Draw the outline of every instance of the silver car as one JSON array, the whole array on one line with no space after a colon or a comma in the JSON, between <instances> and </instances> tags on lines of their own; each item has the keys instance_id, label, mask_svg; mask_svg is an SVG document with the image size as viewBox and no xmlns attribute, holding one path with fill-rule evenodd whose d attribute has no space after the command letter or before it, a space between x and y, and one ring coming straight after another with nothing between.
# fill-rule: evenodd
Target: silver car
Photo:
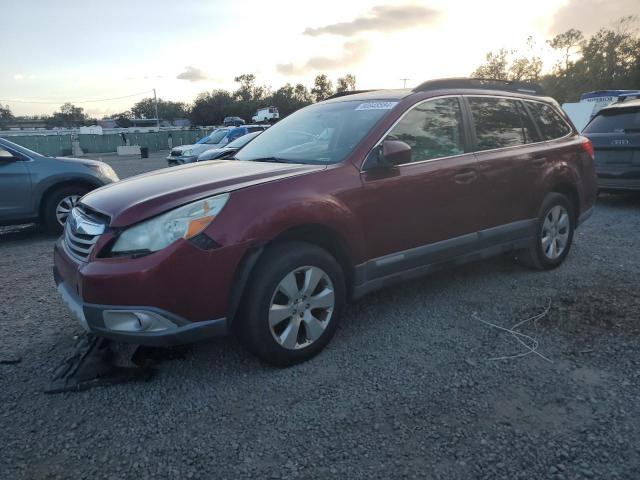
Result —
<instances>
[{"instance_id":1,"label":"silver car","mask_svg":"<svg viewBox=\"0 0 640 480\"><path fill-rule=\"evenodd\" d=\"M171 150L169 155L166 159L169 165L177 165L195 162L200 154L213 148L219 148L225 146L229 141L228 134L233 127L227 128L219 128L215 130L210 134L198 140L195 144L175 147Z\"/></svg>"},{"instance_id":2,"label":"silver car","mask_svg":"<svg viewBox=\"0 0 640 480\"><path fill-rule=\"evenodd\" d=\"M7 225L27 223L43 223L52 233L60 233L72 208L85 193L118 180L118 176L109 165L103 162L86 159L62 158L44 156L0 137L0 225Z\"/></svg>"}]
</instances>

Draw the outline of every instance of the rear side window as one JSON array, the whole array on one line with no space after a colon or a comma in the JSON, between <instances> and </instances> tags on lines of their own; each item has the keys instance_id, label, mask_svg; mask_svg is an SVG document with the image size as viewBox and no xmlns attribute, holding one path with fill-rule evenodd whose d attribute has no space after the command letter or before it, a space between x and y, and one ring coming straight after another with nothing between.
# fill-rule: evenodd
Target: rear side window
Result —
<instances>
[{"instance_id":1,"label":"rear side window","mask_svg":"<svg viewBox=\"0 0 640 480\"><path fill-rule=\"evenodd\" d=\"M584 133L636 133L640 132L640 110L624 110L616 112L602 112L594 118L584 129Z\"/></svg>"},{"instance_id":2,"label":"rear side window","mask_svg":"<svg viewBox=\"0 0 640 480\"><path fill-rule=\"evenodd\" d=\"M500 98L494 98L468 97L474 123L478 150L486 150L516 146L534 142L539 140L534 126L524 110L522 105L519 101Z\"/></svg>"},{"instance_id":3,"label":"rear side window","mask_svg":"<svg viewBox=\"0 0 640 480\"><path fill-rule=\"evenodd\" d=\"M560 115L556 112L554 108L546 104L538 102L528 102L526 103L539 128L544 140L551 140L563 137L567 135L571 132L571 128Z\"/></svg>"},{"instance_id":4,"label":"rear side window","mask_svg":"<svg viewBox=\"0 0 640 480\"><path fill-rule=\"evenodd\" d=\"M464 145L461 107L457 98L444 98L429 101L422 103L410 110L390 132L385 140L400 140L412 147L412 162L420 161L456 155L464 153Z\"/></svg>"}]
</instances>

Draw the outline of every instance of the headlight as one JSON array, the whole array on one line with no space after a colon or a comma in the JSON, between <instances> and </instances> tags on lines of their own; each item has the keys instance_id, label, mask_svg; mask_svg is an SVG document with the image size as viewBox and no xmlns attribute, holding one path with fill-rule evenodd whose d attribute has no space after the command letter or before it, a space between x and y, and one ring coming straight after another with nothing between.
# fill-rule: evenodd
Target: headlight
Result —
<instances>
[{"instance_id":1,"label":"headlight","mask_svg":"<svg viewBox=\"0 0 640 480\"><path fill-rule=\"evenodd\" d=\"M114 182L119 180L119 178L111 166L105 163L98 164L84 164L95 171L101 176Z\"/></svg>"},{"instance_id":2,"label":"headlight","mask_svg":"<svg viewBox=\"0 0 640 480\"><path fill-rule=\"evenodd\" d=\"M187 149L182 151L182 156L191 156L192 154L192 149Z\"/></svg>"},{"instance_id":3,"label":"headlight","mask_svg":"<svg viewBox=\"0 0 640 480\"><path fill-rule=\"evenodd\" d=\"M161 250L180 238L189 239L201 233L215 218L220 212L229 198L229 194L221 194L185 205L126 229L118 238L112 249L112 253L148 253Z\"/></svg>"}]
</instances>

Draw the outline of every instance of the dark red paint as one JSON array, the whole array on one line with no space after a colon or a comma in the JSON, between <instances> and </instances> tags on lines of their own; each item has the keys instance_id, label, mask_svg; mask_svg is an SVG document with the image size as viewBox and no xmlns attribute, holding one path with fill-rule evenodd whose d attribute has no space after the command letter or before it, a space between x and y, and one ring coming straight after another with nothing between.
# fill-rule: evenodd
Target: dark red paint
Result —
<instances>
[{"instance_id":1,"label":"dark red paint","mask_svg":"<svg viewBox=\"0 0 640 480\"><path fill-rule=\"evenodd\" d=\"M361 172L364 160L383 135L406 110L423 99L443 95L442 90L412 94L399 100L399 104L377 125L342 163L325 166L229 161L207 162L159 171L129 179L95 191L82 198L84 204L111 217L111 228L126 227L183 204L218 193L232 192L226 206L205 232L221 246L212 250L203 250L184 240L179 240L165 249L140 258L97 258L101 249L113 238L113 232L102 237L88 263L80 263L68 256L57 243L55 253L55 264L61 276L88 303L159 307L192 321L226 317L235 274L241 261L250 248L267 244L291 229L308 225L321 226L335 235L345 247L351 265L360 265L370 259L507 223L537 217L542 200L547 193L559 189L570 189L578 200L579 214L594 206L596 190L594 164L583 137L576 132L563 139L504 150L473 153L398 167ZM479 94L478 90L458 91L454 94Z\"/></svg>"}]
</instances>

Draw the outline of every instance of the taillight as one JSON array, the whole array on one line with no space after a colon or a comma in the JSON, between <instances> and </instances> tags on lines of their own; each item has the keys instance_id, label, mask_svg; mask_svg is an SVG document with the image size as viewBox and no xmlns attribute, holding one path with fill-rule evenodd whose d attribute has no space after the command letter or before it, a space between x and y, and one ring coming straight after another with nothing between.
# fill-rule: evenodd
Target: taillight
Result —
<instances>
[{"instance_id":1,"label":"taillight","mask_svg":"<svg viewBox=\"0 0 640 480\"><path fill-rule=\"evenodd\" d=\"M595 156L594 149L592 142L587 138L585 138L582 143L582 147L584 150L591 158L593 160Z\"/></svg>"}]
</instances>

